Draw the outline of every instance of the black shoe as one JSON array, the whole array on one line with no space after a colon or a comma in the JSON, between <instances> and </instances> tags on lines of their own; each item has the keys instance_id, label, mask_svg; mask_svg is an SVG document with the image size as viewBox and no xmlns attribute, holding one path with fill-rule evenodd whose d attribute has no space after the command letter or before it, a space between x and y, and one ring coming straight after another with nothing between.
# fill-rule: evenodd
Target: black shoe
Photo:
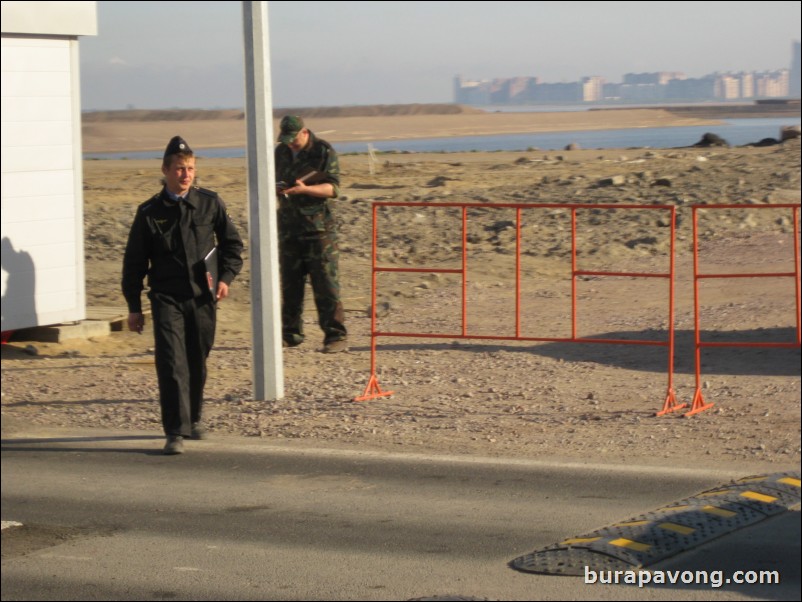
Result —
<instances>
[{"instance_id":1,"label":"black shoe","mask_svg":"<svg viewBox=\"0 0 802 602\"><path fill-rule=\"evenodd\" d=\"M192 423L190 439L195 440L202 440L207 438L207 431L201 422Z\"/></svg>"},{"instance_id":2,"label":"black shoe","mask_svg":"<svg viewBox=\"0 0 802 602\"><path fill-rule=\"evenodd\" d=\"M331 341L325 343L323 349L322 348L323 353L336 353L348 351L348 344L345 338Z\"/></svg>"},{"instance_id":3,"label":"black shoe","mask_svg":"<svg viewBox=\"0 0 802 602\"><path fill-rule=\"evenodd\" d=\"M163 450L164 455L175 455L184 453L183 441L183 437L179 436L168 436L166 443Z\"/></svg>"}]
</instances>

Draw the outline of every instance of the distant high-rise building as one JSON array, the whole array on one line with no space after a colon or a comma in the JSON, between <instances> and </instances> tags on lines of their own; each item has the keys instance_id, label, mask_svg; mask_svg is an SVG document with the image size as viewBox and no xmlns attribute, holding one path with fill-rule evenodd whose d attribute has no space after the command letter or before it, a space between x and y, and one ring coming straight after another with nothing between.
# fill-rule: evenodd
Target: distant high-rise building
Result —
<instances>
[{"instance_id":1,"label":"distant high-rise building","mask_svg":"<svg viewBox=\"0 0 802 602\"><path fill-rule=\"evenodd\" d=\"M741 98L741 89L740 80L737 76L733 76L729 74L725 74L719 75L715 78L715 97L729 100Z\"/></svg>"},{"instance_id":2,"label":"distant high-rise building","mask_svg":"<svg viewBox=\"0 0 802 602\"><path fill-rule=\"evenodd\" d=\"M665 85L669 82L676 79L682 80L686 79L686 75L681 72L654 72L652 73L628 73L624 75L622 83L626 84L635 85L653 84L654 85Z\"/></svg>"},{"instance_id":3,"label":"distant high-rise building","mask_svg":"<svg viewBox=\"0 0 802 602\"><path fill-rule=\"evenodd\" d=\"M582 79L582 100L585 102L596 102L604 99L604 78L597 76L593 76L591 77L586 77Z\"/></svg>"},{"instance_id":4,"label":"distant high-rise building","mask_svg":"<svg viewBox=\"0 0 802 602\"><path fill-rule=\"evenodd\" d=\"M788 96L790 93L790 73L788 69L776 70L778 71L757 73L755 78L756 96L763 98L775 98Z\"/></svg>"},{"instance_id":5,"label":"distant high-rise building","mask_svg":"<svg viewBox=\"0 0 802 602\"><path fill-rule=\"evenodd\" d=\"M454 82L455 102L459 104L480 105L491 104L490 95L485 82L474 80L466 80L460 76L456 76Z\"/></svg>"},{"instance_id":6,"label":"distant high-rise building","mask_svg":"<svg viewBox=\"0 0 802 602\"><path fill-rule=\"evenodd\" d=\"M790 95L799 98L802 94L801 88L802 86L802 63L800 55L800 41L794 41L792 48L792 60L790 74L789 91Z\"/></svg>"},{"instance_id":7,"label":"distant high-rise building","mask_svg":"<svg viewBox=\"0 0 802 602\"><path fill-rule=\"evenodd\" d=\"M740 94L741 98L753 98L755 95L754 74L749 72L742 72L739 74L740 80Z\"/></svg>"}]
</instances>

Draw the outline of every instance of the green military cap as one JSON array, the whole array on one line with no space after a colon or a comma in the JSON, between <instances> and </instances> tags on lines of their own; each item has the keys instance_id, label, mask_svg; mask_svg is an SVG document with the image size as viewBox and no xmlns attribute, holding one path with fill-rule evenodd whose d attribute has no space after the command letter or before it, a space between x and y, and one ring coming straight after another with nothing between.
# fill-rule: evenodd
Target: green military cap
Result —
<instances>
[{"instance_id":1,"label":"green military cap","mask_svg":"<svg viewBox=\"0 0 802 602\"><path fill-rule=\"evenodd\" d=\"M298 134L305 126L303 120L300 116L292 115L288 115L283 117L280 124L279 142L287 144L293 141Z\"/></svg>"}]
</instances>

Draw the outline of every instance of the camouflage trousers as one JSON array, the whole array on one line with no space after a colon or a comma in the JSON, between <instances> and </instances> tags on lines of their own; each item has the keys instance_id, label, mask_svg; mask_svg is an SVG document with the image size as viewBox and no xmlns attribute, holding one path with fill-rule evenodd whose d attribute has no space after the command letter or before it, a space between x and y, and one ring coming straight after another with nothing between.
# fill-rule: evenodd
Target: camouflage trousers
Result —
<instances>
[{"instance_id":1,"label":"camouflage trousers","mask_svg":"<svg viewBox=\"0 0 802 602\"><path fill-rule=\"evenodd\" d=\"M311 283L318 316L318 323L324 334L324 344L346 338L347 332L344 323L344 309L340 296L338 261L339 257L336 234L332 230L327 231L298 233L294 236L281 235L279 245L282 299L283 340L291 346L299 344L304 340L303 325L304 297L307 274Z\"/></svg>"}]
</instances>

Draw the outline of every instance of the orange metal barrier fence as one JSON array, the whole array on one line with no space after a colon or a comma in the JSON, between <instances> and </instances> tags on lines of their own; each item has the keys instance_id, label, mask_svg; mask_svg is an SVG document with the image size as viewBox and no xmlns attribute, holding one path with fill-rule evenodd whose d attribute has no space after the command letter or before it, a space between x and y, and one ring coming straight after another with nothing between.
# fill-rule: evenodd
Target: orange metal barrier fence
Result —
<instances>
[{"instance_id":1,"label":"orange metal barrier fence","mask_svg":"<svg viewBox=\"0 0 802 602\"><path fill-rule=\"evenodd\" d=\"M774 205L692 205L693 215L694 312L696 383L696 389L691 408L685 415L689 416L711 408L714 404L705 402L702 394L701 379L701 349L705 347L757 347L796 348L800 347L800 249L799 244L800 234L799 213L800 205L778 204ZM796 342L701 342L699 299L699 281L705 279L728 278L769 278L786 277L795 279L796 313ZM793 236L794 272L760 273L715 273L699 274L698 210L723 210L721 209L764 210L791 209L793 214Z\"/></svg>"},{"instance_id":2,"label":"orange metal barrier fence","mask_svg":"<svg viewBox=\"0 0 802 602\"><path fill-rule=\"evenodd\" d=\"M664 414L687 406L677 404L673 387L674 357L674 259L675 255L676 211L674 206L649 205L502 204L470 203L425 203L377 202L373 205L371 325L371 345L370 378L362 396L356 397L354 401L364 401L390 395L394 391L382 391L376 372L376 342L379 337L402 337L556 342L603 343L662 346L668 348L668 380L667 391L662 410L657 414ZM571 220L571 336L566 338L521 336L521 211L533 209L561 209L570 210ZM468 209L476 207L486 210L497 209L514 209L516 213L515 302L515 336L470 335L467 325L467 239ZM658 341L577 337L577 279L581 276L601 276L663 278L669 280L668 319L668 341ZM576 217L578 211L593 211L601 210L643 211L661 211L670 213L670 234L669 269L668 273L589 271L577 269L577 228ZM411 268L378 266L378 210L384 207L412 207L439 208L449 207L461 209L462 231L462 264L460 269L449 269L426 267ZM449 333L389 332L377 330L377 275L383 272L453 273L461 275L462 295L461 331Z\"/></svg>"}]
</instances>

